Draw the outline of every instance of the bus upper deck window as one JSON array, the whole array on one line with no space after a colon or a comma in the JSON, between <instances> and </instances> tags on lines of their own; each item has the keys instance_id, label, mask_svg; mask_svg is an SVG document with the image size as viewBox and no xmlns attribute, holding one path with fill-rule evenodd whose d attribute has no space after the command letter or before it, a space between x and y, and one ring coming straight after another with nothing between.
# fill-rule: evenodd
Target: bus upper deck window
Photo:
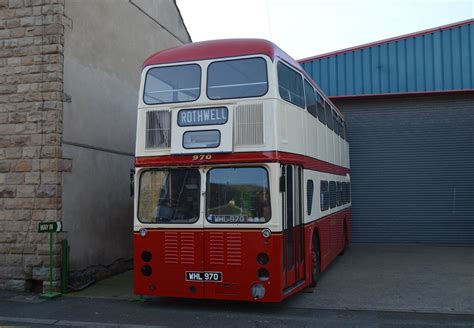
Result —
<instances>
[{"instance_id":1,"label":"bus upper deck window","mask_svg":"<svg viewBox=\"0 0 474 328\"><path fill-rule=\"evenodd\" d=\"M305 100L303 88L303 81L302 77L299 73L279 61L277 65L278 78L278 82L280 97L285 100L301 108L305 108Z\"/></svg>"},{"instance_id":2,"label":"bus upper deck window","mask_svg":"<svg viewBox=\"0 0 474 328\"><path fill-rule=\"evenodd\" d=\"M187 65L171 66L151 68L147 73L145 83L143 101L147 104L159 104L183 102L194 101L199 97L200 93L201 67L196 64L191 64Z\"/></svg>"},{"instance_id":3,"label":"bus upper deck window","mask_svg":"<svg viewBox=\"0 0 474 328\"><path fill-rule=\"evenodd\" d=\"M207 81L207 94L209 98L214 100L219 99L241 98L250 97L257 97L265 95L268 90L268 83L266 61L262 58L247 58L245 59L239 59L213 62L208 66Z\"/></svg>"},{"instance_id":4,"label":"bus upper deck window","mask_svg":"<svg viewBox=\"0 0 474 328\"><path fill-rule=\"evenodd\" d=\"M317 117L318 113L317 112L317 97L315 91L308 81L304 80L305 93L307 110L312 116Z\"/></svg>"}]
</instances>

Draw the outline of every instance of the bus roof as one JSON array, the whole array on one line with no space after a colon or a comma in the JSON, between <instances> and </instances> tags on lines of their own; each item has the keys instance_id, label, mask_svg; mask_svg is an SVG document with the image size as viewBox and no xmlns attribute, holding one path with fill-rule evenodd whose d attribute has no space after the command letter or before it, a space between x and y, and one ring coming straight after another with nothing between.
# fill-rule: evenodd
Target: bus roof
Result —
<instances>
[{"instance_id":1,"label":"bus roof","mask_svg":"<svg viewBox=\"0 0 474 328\"><path fill-rule=\"evenodd\" d=\"M303 71L299 63L293 59L276 45L269 41L261 39L225 39L221 40L213 40L186 44L176 47L157 52L145 60L144 66L164 64L179 62L193 61L250 55L256 55L261 54L266 55L273 60L277 57L279 57L299 70Z\"/></svg>"},{"instance_id":2,"label":"bus roof","mask_svg":"<svg viewBox=\"0 0 474 328\"><path fill-rule=\"evenodd\" d=\"M307 79L313 82L320 93L324 95L321 89L304 70L300 64L272 42L262 39L228 39L212 40L186 44L164 50L157 52L146 59L143 67L154 65L167 64L183 62L189 62L202 60L253 55L266 55L273 60L277 57L283 60L292 66L302 74ZM331 100L325 96L325 98L336 110L341 117L344 117Z\"/></svg>"}]
</instances>

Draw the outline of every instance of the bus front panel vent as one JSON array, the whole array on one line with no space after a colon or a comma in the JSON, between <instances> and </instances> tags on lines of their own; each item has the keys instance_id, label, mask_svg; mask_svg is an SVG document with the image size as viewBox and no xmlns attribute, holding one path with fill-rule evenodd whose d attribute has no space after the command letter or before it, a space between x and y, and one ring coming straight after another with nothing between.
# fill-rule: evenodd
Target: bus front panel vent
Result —
<instances>
[{"instance_id":1,"label":"bus front panel vent","mask_svg":"<svg viewBox=\"0 0 474 328\"><path fill-rule=\"evenodd\" d=\"M263 125L263 104L243 104L235 107L234 128L235 146L247 146L262 145L264 144Z\"/></svg>"},{"instance_id":2,"label":"bus front panel vent","mask_svg":"<svg viewBox=\"0 0 474 328\"><path fill-rule=\"evenodd\" d=\"M171 112L168 110L159 110L157 111L148 111L146 114L146 136L145 147L148 149L158 149L169 148L171 144Z\"/></svg>"}]
</instances>

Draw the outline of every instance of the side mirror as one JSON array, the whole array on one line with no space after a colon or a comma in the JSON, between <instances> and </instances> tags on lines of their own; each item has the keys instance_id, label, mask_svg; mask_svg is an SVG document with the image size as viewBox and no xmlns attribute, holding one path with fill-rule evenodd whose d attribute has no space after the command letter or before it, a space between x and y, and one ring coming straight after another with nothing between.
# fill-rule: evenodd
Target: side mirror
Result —
<instances>
[{"instance_id":1,"label":"side mirror","mask_svg":"<svg viewBox=\"0 0 474 328\"><path fill-rule=\"evenodd\" d=\"M134 185L135 171L134 169L130 169L130 197L133 197L134 195Z\"/></svg>"}]
</instances>

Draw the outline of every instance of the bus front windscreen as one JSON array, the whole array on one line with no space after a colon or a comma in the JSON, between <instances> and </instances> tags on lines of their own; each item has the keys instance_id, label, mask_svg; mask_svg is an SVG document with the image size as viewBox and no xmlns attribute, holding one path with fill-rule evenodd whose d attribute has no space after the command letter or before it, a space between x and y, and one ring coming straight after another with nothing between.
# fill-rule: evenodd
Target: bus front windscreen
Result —
<instances>
[{"instance_id":1,"label":"bus front windscreen","mask_svg":"<svg viewBox=\"0 0 474 328\"><path fill-rule=\"evenodd\" d=\"M199 217L200 205L200 172L196 169L174 169L164 170L152 169L144 172L140 175L139 186L138 211L138 218L143 223L193 223L197 221Z\"/></svg>"},{"instance_id":2,"label":"bus front windscreen","mask_svg":"<svg viewBox=\"0 0 474 328\"><path fill-rule=\"evenodd\" d=\"M208 172L207 177L206 214L207 220L212 223L263 223L269 221L271 216L269 186L267 170L262 167L230 167L226 168L218 168L212 169Z\"/></svg>"},{"instance_id":3,"label":"bus front windscreen","mask_svg":"<svg viewBox=\"0 0 474 328\"><path fill-rule=\"evenodd\" d=\"M199 65L195 64L188 64L186 65L159 67L152 68L147 71L144 89L144 102L149 105L154 104L159 104L185 102L193 101L199 98L200 92L201 69Z\"/></svg>"}]
</instances>

